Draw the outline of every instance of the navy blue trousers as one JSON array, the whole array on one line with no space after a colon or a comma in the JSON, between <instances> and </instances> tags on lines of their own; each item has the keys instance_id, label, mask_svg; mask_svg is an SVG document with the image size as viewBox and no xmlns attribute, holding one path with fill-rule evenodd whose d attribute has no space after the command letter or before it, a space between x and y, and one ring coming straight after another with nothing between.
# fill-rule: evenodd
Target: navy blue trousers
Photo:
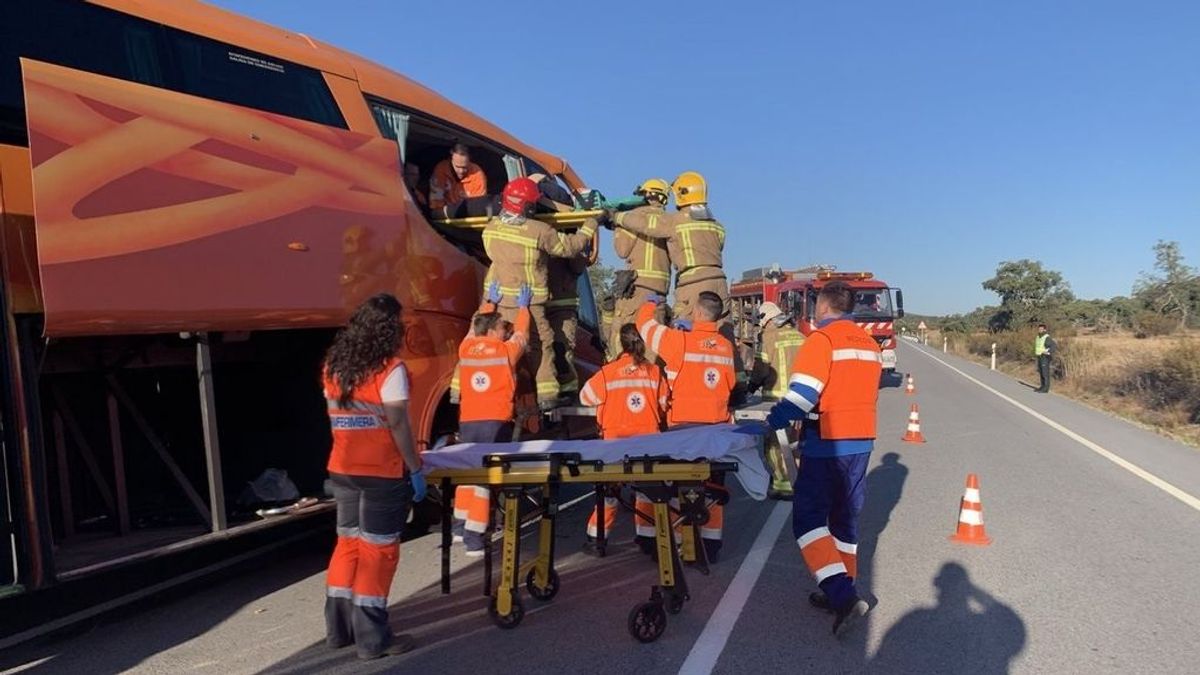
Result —
<instances>
[{"instance_id":1,"label":"navy blue trousers","mask_svg":"<svg viewBox=\"0 0 1200 675\"><path fill-rule=\"evenodd\" d=\"M799 543L804 538L811 540L822 535L821 528L827 528L843 558L854 560L858 539L858 517L864 503L867 469L870 458L870 452L851 455L825 458L804 456L794 485L793 508L793 533ZM852 563L846 572L836 573L818 580L820 587L835 608L843 607L854 601L857 595L854 585ZM817 568L812 572L819 577Z\"/></svg>"}]
</instances>

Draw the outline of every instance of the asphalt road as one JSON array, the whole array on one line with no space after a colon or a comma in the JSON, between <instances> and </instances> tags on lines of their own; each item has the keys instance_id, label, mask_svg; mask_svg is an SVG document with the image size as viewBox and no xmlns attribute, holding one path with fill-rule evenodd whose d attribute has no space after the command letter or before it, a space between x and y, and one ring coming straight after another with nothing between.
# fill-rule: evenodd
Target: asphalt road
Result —
<instances>
[{"instance_id":1,"label":"asphalt road","mask_svg":"<svg viewBox=\"0 0 1200 675\"><path fill-rule=\"evenodd\" d=\"M438 590L437 541L429 537L405 544L391 608L395 628L414 633L422 646L408 655L361 664L347 651L332 652L322 647L322 552L266 562L260 568L68 637L19 646L0 656L0 667L25 672L191 672L198 673L307 672L615 672L666 673L884 672L1195 673L1200 653L1200 452L1062 398L1035 393L1024 384L956 358L903 343L899 367L915 375L916 396L891 387L880 394L880 429L861 526L860 573L863 589L875 605L865 624L841 642L830 636L830 618L809 608L805 599L812 586L793 539L786 503L752 501L741 494L727 511L725 554L710 576L689 575L693 599L654 645L636 644L625 631L627 612L647 595L656 573L649 562L632 548L629 515L623 514L611 557L599 562L578 553L588 500L562 514L559 546L562 593L545 606L526 598L527 617L515 631L501 631L488 620L479 582L480 563L455 558L455 593L443 597ZM979 474L990 547L974 549L950 542L967 473ZM909 405L918 402L926 445L901 443Z\"/></svg>"}]
</instances>

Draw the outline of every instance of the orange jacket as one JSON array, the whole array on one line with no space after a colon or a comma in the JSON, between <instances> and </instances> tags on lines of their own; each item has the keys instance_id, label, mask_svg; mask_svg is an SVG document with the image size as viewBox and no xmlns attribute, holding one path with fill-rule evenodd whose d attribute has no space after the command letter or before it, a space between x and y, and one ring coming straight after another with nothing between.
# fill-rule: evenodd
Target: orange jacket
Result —
<instances>
[{"instance_id":1,"label":"orange jacket","mask_svg":"<svg viewBox=\"0 0 1200 675\"><path fill-rule=\"evenodd\" d=\"M529 310L523 309L518 312L512 337L505 341L485 335L481 336L470 334L460 344L458 365L460 381L460 422L485 421L509 421L513 419L516 384L515 369L527 346L530 318ZM486 302L480 310L480 314L495 311L494 306Z\"/></svg>"},{"instance_id":2,"label":"orange jacket","mask_svg":"<svg viewBox=\"0 0 1200 675\"><path fill-rule=\"evenodd\" d=\"M658 366L649 362L637 365L630 354L623 354L615 360L607 364L587 381L580 393L580 401L583 405L597 407L597 420L603 439L615 439L655 433L661 430L669 393L667 385Z\"/></svg>"},{"instance_id":3,"label":"orange jacket","mask_svg":"<svg viewBox=\"0 0 1200 675\"><path fill-rule=\"evenodd\" d=\"M487 177L480 167L474 163L469 163L466 175L460 180L454 172L450 159L445 159L436 165L431 175L429 183L430 188L429 205L430 209L438 209L448 205L452 205L471 197L481 197L487 195Z\"/></svg>"},{"instance_id":4,"label":"orange jacket","mask_svg":"<svg viewBox=\"0 0 1200 675\"><path fill-rule=\"evenodd\" d=\"M666 374L671 392L668 419L669 426L694 423L722 423L730 421L729 398L736 381L733 344L718 332L718 324L714 322L696 322L690 331L672 329L659 323L654 317L656 307L654 303L645 303L639 311L636 323L649 351L656 353L664 360Z\"/></svg>"},{"instance_id":5,"label":"orange jacket","mask_svg":"<svg viewBox=\"0 0 1200 675\"><path fill-rule=\"evenodd\" d=\"M380 390L388 375L397 367L405 367L398 357L387 362L381 370L370 377L354 390L348 408L341 408L338 401L340 389L336 382L326 374L323 378L323 388L332 429L333 445L327 468L330 472L349 475L391 478L401 478L404 474L404 463L389 428Z\"/></svg>"},{"instance_id":6,"label":"orange jacket","mask_svg":"<svg viewBox=\"0 0 1200 675\"><path fill-rule=\"evenodd\" d=\"M788 392L770 414L784 420L794 420L804 416L816 420L817 437L812 443L806 438L804 454L811 456L838 456L870 451L876 432L876 408L882 365L880 348L874 338L852 321L844 318L824 321L817 330L811 333L798 351L791 372Z\"/></svg>"}]
</instances>

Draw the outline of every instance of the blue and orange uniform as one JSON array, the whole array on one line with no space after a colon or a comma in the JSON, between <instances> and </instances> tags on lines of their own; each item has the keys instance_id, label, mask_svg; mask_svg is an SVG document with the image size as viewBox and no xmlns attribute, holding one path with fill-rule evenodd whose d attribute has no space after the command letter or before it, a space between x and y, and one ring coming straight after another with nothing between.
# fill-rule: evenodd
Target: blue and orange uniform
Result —
<instances>
[{"instance_id":1,"label":"blue and orange uniform","mask_svg":"<svg viewBox=\"0 0 1200 675\"><path fill-rule=\"evenodd\" d=\"M866 472L876 433L876 407L882 364L880 348L873 338L846 316L823 320L796 353L785 397L770 410L767 422L777 430L797 421L803 421L803 461L794 485L793 510L793 531L804 559L833 610L841 610L859 601L854 584L858 538L857 520L863 504Z\"/></svg>"}]
</instances>

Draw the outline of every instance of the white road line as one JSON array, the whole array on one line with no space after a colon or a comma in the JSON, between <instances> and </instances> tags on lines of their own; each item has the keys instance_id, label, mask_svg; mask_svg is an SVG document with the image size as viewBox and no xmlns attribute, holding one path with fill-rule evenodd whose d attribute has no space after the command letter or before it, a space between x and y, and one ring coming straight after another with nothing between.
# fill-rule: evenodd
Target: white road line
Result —
<instances>
[{"instance_id":1,"label":"white road line","mask_svg":"<svg viewBox=\"0 0 1200 675\"><path fill-rule=\"evenodd\" d=\"M714 669L775 544L781 530L791 512L790 503L777 503L767 519L753 544L679 671L680 675L708 675Z\"/></svg>"},{"instance_id":2,"label":"white road line","mask_svg":"<svg viewBox=\"0 0 1200 675\"><path fill-rule=\"evenodd\" d=\"M1147 482L1194 509L1200 512L1200 499L1134 464L1020 402L1002 393L934 355L918 348L916 351L939 363L1021 410L1124 469Z\"/></svg>"}]
</instances>

